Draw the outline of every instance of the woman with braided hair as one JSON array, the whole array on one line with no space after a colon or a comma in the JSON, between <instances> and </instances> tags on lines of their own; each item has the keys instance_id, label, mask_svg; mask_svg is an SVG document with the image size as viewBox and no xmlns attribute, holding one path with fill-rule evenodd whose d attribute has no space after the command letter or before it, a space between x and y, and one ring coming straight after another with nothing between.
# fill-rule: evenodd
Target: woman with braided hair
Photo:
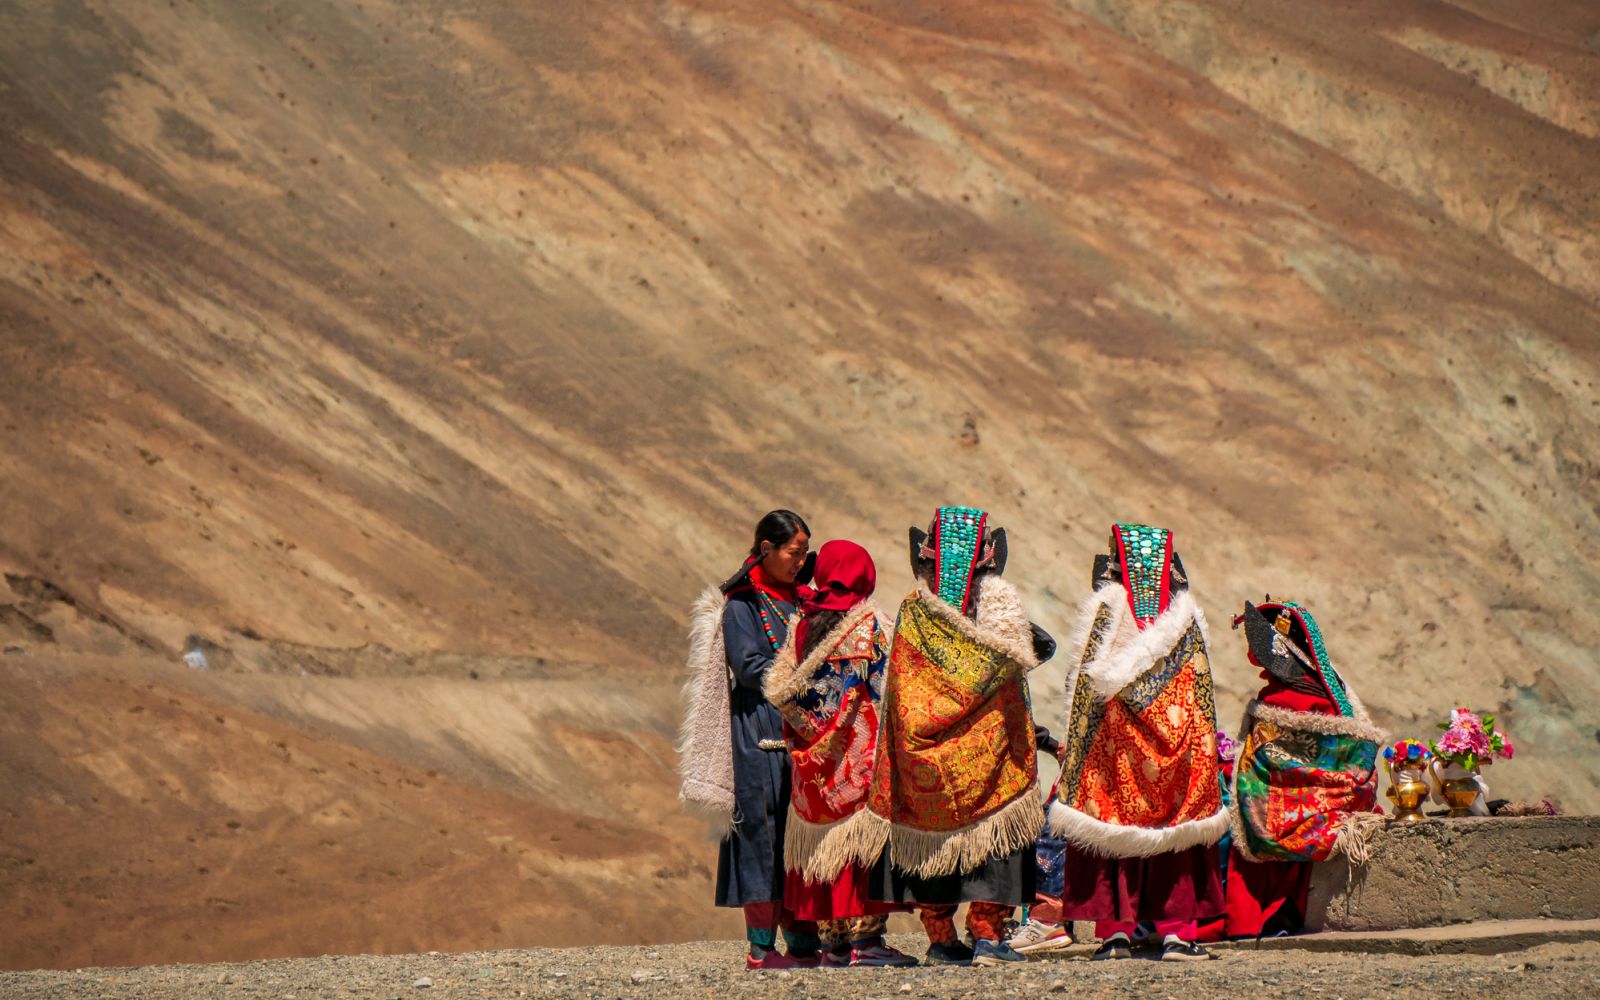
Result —
<instances>
[{"instance_id":1,"label":"woman with braided hair","mask_svg":"<svg viewBox=\"0 0 1600 1000\"><path fill-rule=\"evenodd\" d=\"M809 551L810 530L802 518L790 510L773 510L758 522L750 552L737 572L722 585L709 587L695 604L690 635L688 709L679 742L680 800L709 815L722 833L716 879L716 905L743 908L749 945L748 969L780 969L819 965L819 941L816 924L796 918L784 904L783 844L790 797L790 766L780 714L763 696L765 677L788 636L788 623L802 597L814 560ZM786 955L775 950L780 929L789 948Z\"/></svg>"}]
</instances>

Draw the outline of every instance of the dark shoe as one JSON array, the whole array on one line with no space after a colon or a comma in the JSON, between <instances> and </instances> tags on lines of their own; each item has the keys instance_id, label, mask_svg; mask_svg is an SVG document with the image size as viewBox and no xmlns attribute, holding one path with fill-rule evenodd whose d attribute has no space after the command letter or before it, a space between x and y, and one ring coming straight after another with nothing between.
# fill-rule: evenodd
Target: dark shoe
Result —
<instances>
[{"instance_id":1,"label":"dark shoe","mask_svg":"<svg viewBox=\"0 0 1600 1000\"><path fill-rule=\"evenodd\" d=\"M821 968L846 968L852 964L852 950L846 945L843 949L824 949L821 953Z\"/></svg>"},{"instance_id":2,"label":"dark shoe","mask_svg":"<svg viewBox=\"0 0 1600 1000\"><path fill-rule=\"evenodd\" d=\"M1004 942L980 939L975 944L972 962L974 966L994 967L1026 962L1026 957Z\"/></svg>"},{"instance_id":3,"label":"dark shoe","mask_svg":"<svg viewBox=\"0 0 1600 1000\"><path fill-rule=\"evenodd\" d=\"M880 940L876 942L852 949L849 964L854 967L913 967L919 964L916 959L889 946Z\"/></svg>"},{"instance_id":4,"label":"dark shoe","mask_svg":"<svg viewBox=\"0 0 1600 1000\"><path fill-rule=\"evenodd\" d=\"M1204 961L1211 960L1217 957L1196 943L1179 941L1170 941L1163 945L1161 956L1161 961Z\"/></svg>"},{"instance_id":5,"label":"dark shoe","mask_svg":"<svg viewBox=\"0 0 1600 1000\"><path fill-rule=\"evenodd\" d=\"M1111 938L1104 942L1090 958L1095 961L1132 959L1132 950L1128 941L1123 938Z\"/></svg>"},{"instance_id":6,"label":"dark shoe","mask_svg":"<svg viewBox=\"0 0 1600 1000\"><path fill-rule=\"evenodd\" d=\"M974 956L974 951L959 940L951 943L931 943L923 960L925 965L934 966L944 965L969 966Z\"/></svg>"}]
</instances>

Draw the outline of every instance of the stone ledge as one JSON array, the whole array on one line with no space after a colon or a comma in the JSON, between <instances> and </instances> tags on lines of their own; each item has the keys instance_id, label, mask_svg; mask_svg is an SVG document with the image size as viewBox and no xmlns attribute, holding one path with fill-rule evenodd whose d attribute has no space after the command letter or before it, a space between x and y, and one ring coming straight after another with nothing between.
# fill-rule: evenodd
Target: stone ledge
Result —
<instances>
[{"instance_id":1,"label":"stone ledge","mask_svg":"<svg viewBox=\"0 0 1600 1000\"><path fill-rule=\"evenodd\" d=\"M1421 955L1473 954L1490 955L1523 950L1547 944L1600 941L1600 920L1509 920L1372 932L1325 931L1289 937L1223 942L1206 945L1211 949L1225 950L1304 951L1320 953L1341 953Z\"/></svg>"},{"instance_id":2,"label":"stone ledge","mask_svg":"<svg viewBox=\"0 0 1600 1000\"><path fill-rule=\"evenodd\" d=\"M1437 819L1406 825L1392 824L1375 837L1371 863L1353 870L1342 859L1318 865L1312 879L1307 918L1308 931L1383 931L1488 921L1551 920L1583 921L1600 918L1600 816L1556 817Z\"/></svg>"}]
</instances>

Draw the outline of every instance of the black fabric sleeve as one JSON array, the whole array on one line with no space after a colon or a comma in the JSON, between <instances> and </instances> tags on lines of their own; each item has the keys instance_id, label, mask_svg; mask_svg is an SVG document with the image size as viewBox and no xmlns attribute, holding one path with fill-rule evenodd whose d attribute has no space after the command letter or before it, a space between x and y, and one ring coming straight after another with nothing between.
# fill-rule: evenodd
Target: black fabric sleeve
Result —
<instances>
[{"instance_id":1,"label":"black fabric sleeve","mask_svg":"<svg viewBox=\"0 0 1600 1000\"><path fill-rule=\"evenodd\" d=\"M1037 750L1058 757L1060 750L1060 745L1047 728L1041 725L1035 724L1034 729Z\"/></svg>"},{"instance_id":2,"label":"black fabric sleeve","mask_svg":"<svg viewBox=\"0 0 1600 1000\"><path fill-rule=\"evenodd\" d=\"M758 610L749 602L733 598L729 602L722 620L723 636L727 660L737 686L761 693L766 671L775 658L775 654L761 627Z\"/></svg>"}]
</instances>

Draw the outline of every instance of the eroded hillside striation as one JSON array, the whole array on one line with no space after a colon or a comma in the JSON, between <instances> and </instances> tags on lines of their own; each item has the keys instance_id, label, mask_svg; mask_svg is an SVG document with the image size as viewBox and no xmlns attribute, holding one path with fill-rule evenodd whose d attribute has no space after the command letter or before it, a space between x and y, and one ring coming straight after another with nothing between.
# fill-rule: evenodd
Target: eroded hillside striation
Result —
<instances>
[{"instance_id":1,"label":"eroded hillside striation","mask_svg":"<svg viewBox=\"0 0 1600 1000\"><path fill-rule=\"evenodd\" d=\"M502 680L533 698L546 669L603 688L586 725L637 734L651 780L667 782L685 609L699 588L731 571L756 515L777 504L799 508L823 537L856 537L879 555L886 603L905 591L904 531L942 502L983 504L1012 532L1012 574L1036 618L1062 637L1113 519L1172 526L1210 621L1226 727L1256 681L1227 619L1266 590L1313 606L1341 669L1387 725L1420 736L1455 702L1500 712L1522 755L1495 779L1510 794L1594 806L1600 573L1600 11L1583 4L1400 0L1323 5L1125 0L948 4L682 0L662 3L158 3L19 0L0 10L0 553L2 638L44 671L51 651L177 655L196 635L218 652L218 671L277 675L255 706L293 725L410 761L429 740L412 713L356 726L296 694L297 674ZM463 783L564 808L617 790L504 780L540 738L437 755ZM9 743L44 725L25 686L10 692ZM1058 664L1034 683L1040 714L1059 723ZM659 695L636 716L615 707L640 677ZM46 791L15 773L20 820ZM85 764L81 782L116 782Z\"/></svg>"}]
</instances>

